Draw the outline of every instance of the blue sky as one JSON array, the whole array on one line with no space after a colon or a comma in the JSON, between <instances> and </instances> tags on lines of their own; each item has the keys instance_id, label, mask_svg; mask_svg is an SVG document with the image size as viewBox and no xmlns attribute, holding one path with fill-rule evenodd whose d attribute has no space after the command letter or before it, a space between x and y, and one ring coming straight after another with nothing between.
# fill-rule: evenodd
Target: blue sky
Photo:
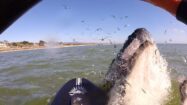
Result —
<instances>
[{"instance_id":1,"label":"blue sky","mask_svg":"<svg viewBox=\"0 0 187 105\"><path fill-rule=\"evenodd\" d=\"M44 0L38 4L30 10L19 19L11 26L0 36L0 40L19 41L25 40L37 42L41 39L44 40L54 40L58 41L71 42L73 39L80 42L101 42L99 39L107 37L108 39L104 41L109 43L109 39L116 43L121 43L125 41L128 36L137 28L143 27L148 29L152 35L153 39L158 43L170 42L171 43L187 43L187 26L182 23L178 21L171 15L163 10L159 8L146 3L139 0Z\"/></svg>"}]
</instances>

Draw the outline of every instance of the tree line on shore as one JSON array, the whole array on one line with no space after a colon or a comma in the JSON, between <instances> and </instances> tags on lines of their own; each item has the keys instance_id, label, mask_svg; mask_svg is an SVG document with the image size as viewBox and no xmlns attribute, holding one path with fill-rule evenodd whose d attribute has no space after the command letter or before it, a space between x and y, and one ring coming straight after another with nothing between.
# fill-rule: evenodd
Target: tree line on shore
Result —
<instances>
[{"instance_id":1,"label":"tree line on shore","mask_svg":"<svg viewBox=\"0 0 187 105\"><path fill-rule=\"evenodd\" d=\"M5 40L0 42L0 47L28 47L39 46L43 47L41 46L45 46L46 42L42 40L41 40L37 43L27 41L15 42L10 42Z\"/></svg>"},{"instance_id":2,"label":"tree line on shore","mask_svg":"<svg viewBox=\"0 0 187 105\"><path fill-rule=\"evenodd\" d=\"M58 42L52 41L48 42L41 40L40 41L35 43L33 42L25 41L15 42L11 42L4 40L5 41L0 41L0 48L6 48L4 47L15 48L20 48L24 47L22 48L27 47L44 47L49 45L50 47L50 45L55 46L59 46L66 45L64 46L79 45L92 44L94 43L86 43L72 42L65 42L67 43L62 42Z\"/></svg>"}]
</instances>

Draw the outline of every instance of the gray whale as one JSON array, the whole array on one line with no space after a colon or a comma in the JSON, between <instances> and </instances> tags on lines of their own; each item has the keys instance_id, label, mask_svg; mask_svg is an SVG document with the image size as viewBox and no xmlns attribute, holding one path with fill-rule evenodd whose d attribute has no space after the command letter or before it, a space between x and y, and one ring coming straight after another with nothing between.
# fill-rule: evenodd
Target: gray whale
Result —
<instances>
[{"instance_id":1,"label":"gray whale","mask_svg":"<svg viewBox=\"0 0 187 105\"><path fill-rule=\"evenodd\" d=\"M171 86L171 82L169 74L167 67L167 63L163 57L161 56L159 51L156 45L152 39L151 40L150 34L146 29L142 28L135 30L128 38L123 47L112 62L107 73L105 77L105 80L110 86L108 105L163 105L166 101L168 99Z\"/></svg>"}]
</instances>

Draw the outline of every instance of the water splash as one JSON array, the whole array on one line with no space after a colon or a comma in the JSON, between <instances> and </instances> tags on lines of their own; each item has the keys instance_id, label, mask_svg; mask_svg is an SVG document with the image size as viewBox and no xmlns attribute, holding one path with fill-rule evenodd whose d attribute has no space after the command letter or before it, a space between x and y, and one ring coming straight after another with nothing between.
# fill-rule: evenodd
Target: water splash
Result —
<instances>
[{"instance_id":1,"label":"water splash","mask_svg":"<svg viewBox=\"0 0 187 105\"><path fill-rule=\"evenodd\" d=\"M187 63L187 61L186 57L182 57L183 62L186 63Z\"/></svg>"},{"instance_id":2,"label":"water splash","mask_svg":"<svg viewBox=\"0 0 187 105\"><path fill-rule=\"evenodd\" d=\"M49 48L55 48L59 46L59 43L57 41L53 40L49 40L48 42L47 40L46 47Z\"/></svg>"}]
</instances>

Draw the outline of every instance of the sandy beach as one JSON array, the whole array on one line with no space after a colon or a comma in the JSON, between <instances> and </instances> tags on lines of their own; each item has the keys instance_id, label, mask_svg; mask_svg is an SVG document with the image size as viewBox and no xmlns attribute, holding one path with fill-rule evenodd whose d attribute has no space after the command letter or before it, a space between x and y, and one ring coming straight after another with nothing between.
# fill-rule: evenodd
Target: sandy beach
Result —
<instances>
[{"instance_id":1,"label":"sandy beach","mask_svg":"<svg viewBox=\"0 0 187 105\"><path fill-rule=\"evenodd\" d=\"M72 47L85 46L93 46L97 44L81 44L79 45L69 45L57 46L53 47L43 46L38 46L32 47L34 46L30 47L24 47L20 48L22 47L12 48L0 48L0 53L5 52L9 52L22 51L34 50L45 49L52 49L61 48Z\"/></svg>"}]
</instances>

